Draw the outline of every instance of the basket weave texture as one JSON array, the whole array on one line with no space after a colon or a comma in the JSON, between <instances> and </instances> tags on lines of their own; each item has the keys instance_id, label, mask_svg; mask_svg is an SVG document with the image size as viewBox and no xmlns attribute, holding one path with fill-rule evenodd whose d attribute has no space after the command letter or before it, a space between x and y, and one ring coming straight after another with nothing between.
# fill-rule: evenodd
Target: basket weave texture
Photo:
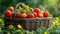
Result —
<instances>
[{"instance_id":1,"label":"basket weave texture","mask_svg":"<svg viewBox=\"0 0 60 34\"><path fill-rule=\"evenodd\" d=\"M44 27L49 28L52 22L52 21L51 17L47 17L49 18L35 18L37 19L33 18L35 19L29 18L13 18L15 19L7 18L5 20L5 25L7 26L11 24L15 25L16 26L19 24L21 24L24 29L29 30L36 30L37 28Z\"/></svg>"}]
</instances>

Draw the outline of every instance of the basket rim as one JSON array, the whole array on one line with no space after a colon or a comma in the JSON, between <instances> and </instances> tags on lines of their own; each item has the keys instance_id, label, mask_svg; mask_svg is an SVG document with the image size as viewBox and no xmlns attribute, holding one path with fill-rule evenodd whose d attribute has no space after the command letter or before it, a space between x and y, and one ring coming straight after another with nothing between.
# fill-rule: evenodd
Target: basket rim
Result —
<instances>
[{"instance_id":1,"label":"basket rim","mask_svg":"<svg viewBox=\"0 0 60 34\"><path fill-rule=\"evenodd\" d=\"M26 19L24 20L29 19L52 19L52 17L46 17L42 18L13 18L16 19Z\"/></svg>"}]
</instances>

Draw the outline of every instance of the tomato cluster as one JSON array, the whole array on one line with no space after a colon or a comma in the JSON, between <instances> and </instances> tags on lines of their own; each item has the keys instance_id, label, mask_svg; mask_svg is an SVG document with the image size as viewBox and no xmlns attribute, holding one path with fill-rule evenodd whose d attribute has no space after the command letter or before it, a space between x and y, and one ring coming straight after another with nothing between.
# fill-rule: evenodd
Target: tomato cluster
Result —
<instances>
[{"instance_id":1,"label":"tomato cluster","mask_svg":"<svg viewBox=\"0 0 60 34\"><path fill-rule=\"evenodd\" d=\"M24 8L20 7L20 8L16 10L16 14L15 17L18 18L34 18L39 17L37 18L49 17L49 12L48 11L44 11L42 14L41 11L39 8L34 8L34 9L30 7L25 5L25 6L22 7ZM9 7L8 10L5 11L5 16L8 17L12 17L14 14L13 15L14 11L14 7Z\"/></svg>"}]
</instances>

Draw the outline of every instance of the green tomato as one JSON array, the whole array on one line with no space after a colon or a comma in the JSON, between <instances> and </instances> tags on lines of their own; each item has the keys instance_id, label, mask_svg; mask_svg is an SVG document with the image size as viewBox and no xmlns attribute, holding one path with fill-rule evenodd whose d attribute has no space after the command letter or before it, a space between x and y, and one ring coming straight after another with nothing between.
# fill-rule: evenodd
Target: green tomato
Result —
<instances>
[{"instance_id":1,"label":"green tomato","mask_svg":"<svg viewBox=\"0 0 60 34\"><path fill-rule=\"evenodd\" d=\"M23 10L22 6L21 8L20 6L18 10L19 11Z\"/></svg>"}]
</instances>

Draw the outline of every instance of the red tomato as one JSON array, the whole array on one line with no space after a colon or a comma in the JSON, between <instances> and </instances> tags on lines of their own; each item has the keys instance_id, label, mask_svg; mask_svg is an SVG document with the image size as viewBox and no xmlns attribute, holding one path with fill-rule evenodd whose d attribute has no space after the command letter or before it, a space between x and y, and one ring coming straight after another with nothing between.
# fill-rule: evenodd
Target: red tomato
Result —
<instances>
[{"instance_id":1,"label":"red tomato","mask_svg":"<svg viewBox=\"0 0 60 34\"><path fill-rule=\"evenodd\" d=\"M14 7L9 7L8 10L10 10L12 13L14 11Z\"/></svg>"},{"instance_id":2,"label":"red tomato","mask_svg":"<svg viewBox=\"0 0 60 34\"><path fill-rule=\"evenodd\" d=\"M48 17L49 16L49 12L46 11L43 13L44 17Z\"/></svg>"},{"instance_id":3,"label":"red tomato","mask_svg":"<svg viewBox=\"0 0 60 34\"><path fill-rule=\"evenodd\" d=\"M26 17L29 18L34 18L34 14L30 14Z\"/></svg>"},{"instance_id":4,"label":"red tomato","mask_svg":"<svg viewBox=\"0 0 60 34\"><path fill-rule=\"evenodd\" d=\"M35 18L37 15L37 13L35 12L33 12Z\"/></svg>"},{"instance_id":5,"label":"red tomato","mask_svg":"<svg viewBox=\"0 0 60 34\"><path fill-rule=\"evenodd\" d=\"M11 17L12 15L11 11L9 10L8 9L5 13L6 18L7 17Z\"/></svg>"},{"instance_id":6,"label":"red tomato","mask_svg":"<svg viewBox=\"0 0 60 34\"><path fill-rule=\"evenodd\" d=\"M26 13L26 11L25 10L21 10L21 13Z\"/></svg>"},{"instance_id":7,"label":"red tomato","mask_svg":"<svg viewBox=\"0 0 60 34\"><path fill-rule=\"evenodd\" d=\"M39 8L35 8L34 11L35 12L38 14L39 12L40 14L40 9Z\"/></svg>"},{"instance_id":8,"label":"red tomato","mask_svg":"<svg viewBox=\"0 0 60 34\"><path fill-rule=\"evenodd\" d=\"M16 18L20 18L20 14L16 14Z\"/></svg>"},{"instance_id":9,"label":"red tomato","mask_svg":"<svg viewBox=\"0 0 60 34\"><path fill-rule=\"evenodd\" d=\"M23 18L26 18L27 16L27 14L26 13L22 13L19 15Z\"/></svg>"},{"instance_id":10,"label":"red tomato","mask_svg":"<svg viewBox=\"0 0 60 34\"><path fill-rule=\"evenodd\" d=\"M43 14L41 13L39 13L38 16L39 18L43 18Z\"/></svg>"}]
</instances>

